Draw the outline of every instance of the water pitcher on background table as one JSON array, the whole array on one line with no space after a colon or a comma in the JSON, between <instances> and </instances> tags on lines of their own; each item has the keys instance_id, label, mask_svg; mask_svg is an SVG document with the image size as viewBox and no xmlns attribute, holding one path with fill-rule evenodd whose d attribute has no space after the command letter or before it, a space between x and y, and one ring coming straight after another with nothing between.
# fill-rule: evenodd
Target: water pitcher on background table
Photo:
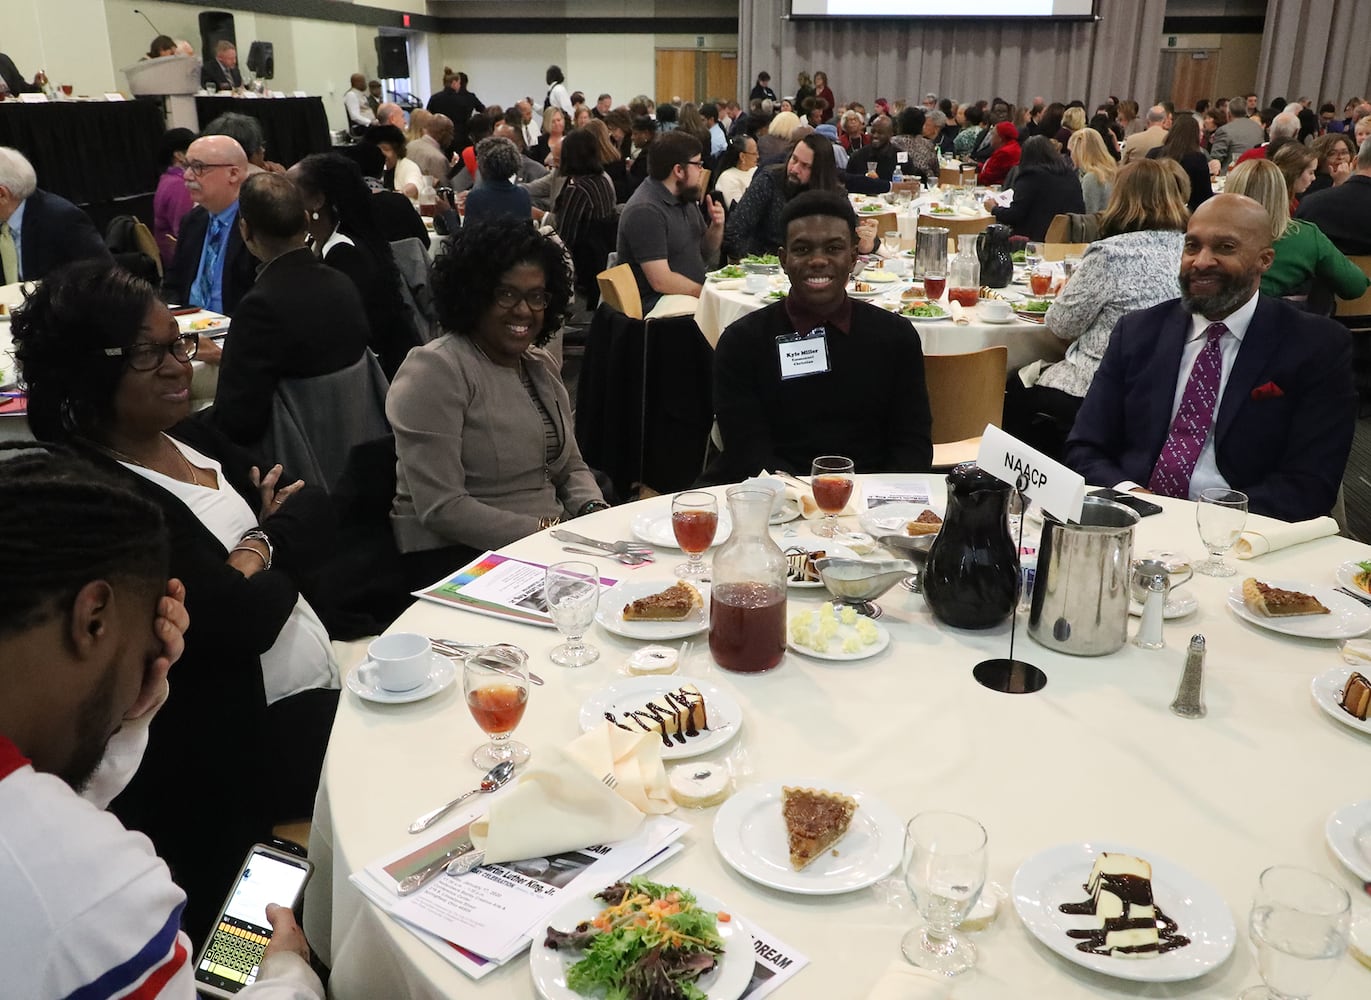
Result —
<instances>
[{"instance_id":1,"label":"water pitcher on background table","mask_svg":"<svg viewBox=\"0 0 1371 1000\"><path fill-rule=\"evenodd\" d=\"M772 492L735 486L726 493L733 524L732 536L714 553L711 576L709 646L715 661L725 669L740 672L763 672L778 665L785 651L787 622L786 583L787 559L771 537L768 524L773 497Z\"/></svg>"},{"instance_id":2,"label":"water pitcher on background table","mask_svg":"<svg viewBox=\"0 0 1371 1000\"><path fill-rule=\"evenodd\" d=\"M949 230L944 227L932 226L917 226L914 238L915 252L915 276L921 278L927 274L946 275Z\"/></svg>"}]
</instances>

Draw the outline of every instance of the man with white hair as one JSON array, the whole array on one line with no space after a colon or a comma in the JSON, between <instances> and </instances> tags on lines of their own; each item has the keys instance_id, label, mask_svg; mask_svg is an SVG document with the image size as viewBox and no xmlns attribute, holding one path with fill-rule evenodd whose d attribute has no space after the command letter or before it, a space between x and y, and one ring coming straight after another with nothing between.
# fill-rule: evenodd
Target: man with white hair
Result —
<instances>
[{"instance_id":1,"label":"man with white hair","mask_svg":"<svg viewBox=\"0 0 1371 1000\"><path fill-rule=\"evenodd\" d=\"M1237 161L1244 153L1262 143L1264 137L1261 125L1246 114L1246 99L1240 96L1229 100L1229 121L1216 130L1210 148L1211 162L1217 162L1222 171Z\"/></svg>"},{"instance_id":2,"label":"man with white hair","mask_svg":"<svg viewBox=\"0 0 1371 1000\"><path fill-rule=\"evenodd\" d=\"M179 228L175 256L164 277L162 292L167 302L179 305L194 305L231 316L238 302L255 281L256 264L243 241L237 222L239 189L248 175L248 159L239 143L226 135L205 135L189 145L183 179L195 205L184 217Z\"/></svg>"},{"instance_id":3,"label":"man with white hair","mask_svg":"<svg viewBox=\"0 0 1371 1000\"><path fill-rule=\"evenodd\" d=\"M52 270L76 260L91 258L112 261L111 255L89 217L71 202L57 195L38 189L36 174L30 162L17 150L0 146L0 269L5 284L42 279Z\"/></svg>"},{"instance_id":4,"label":"man with white hair","mask_svg":"<svg viewBox=\"0 0 1371 1000\"><path fill-rule=\"evenodd\" d=\"M385 125L391 125L403 131L407 128L407 124L403 110L399 105L392 102L383 102L378 107L376 113L376 124Z\"/></svg>"},{"instance_id":5,"label":"man with white hair","mask_svg":"<svg viewBox=\"0 0 1371 1000\"><path fill-rule=\"evenodd\" d=\"M205 61L202 67L201 78L202 87L208 88L212 85L220 91L242 88L242 77L238 67L236 47L234 43L226 39L219 39L214 48L214 59Z\"/></svg>"},{"instance_id":6,"label":"man with white hair","mask_svg":"<svg viewBox=\"0 0 1371 1000\"><path fill-rule=\"evenodd\" d=\"M1248 150L1238 157L1233 165L1254 159L1267 158L1285 142L1296 138L1301 130L1298 115L1287 110L1274 117L1269 128L1269 141Z\"/></svg>"},{"instance_id":7,"label":"man with white hair","mask_svg":"<svg viewBox=\"0 0 1371 1000\"><path fill-rule=\"evenodd\" d=\"M1161 146L1167 137L1170 123L1170 115L1162 105L1155 105L1148 110L1146 117L1147 129L1128 137L1121 160L1124 164L1137 160L1145 159L1151 150Z\"/></svg>"}]
</instances>

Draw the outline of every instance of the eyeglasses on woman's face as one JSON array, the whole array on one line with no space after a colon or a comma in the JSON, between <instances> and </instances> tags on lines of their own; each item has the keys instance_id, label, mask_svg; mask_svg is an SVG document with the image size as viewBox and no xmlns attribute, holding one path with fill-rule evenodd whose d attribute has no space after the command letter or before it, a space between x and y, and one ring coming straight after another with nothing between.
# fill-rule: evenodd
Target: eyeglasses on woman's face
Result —
<instances>
[{"instance_id":1,"label":"eyeglasses on woman's face","mask_svg":"<svg viewBox=\"0 0 1371 1000\"><path fill-rule=\"evenodd\" d=\"M531 310L540 311L545 310L549 302L549 297L545 288L534 288L524 292L509 286L497 286L494 292L494 302L503 309L515 309L521 301L526 303Z\"/></svg>"},{"instance_id":2,"label":"eyeglasses on woman's face","mask_svg":"<svg viewBox=\"0 0 1371 1000\"><path fill-rule=\"evenodd\" d=\"M106 348L102 351L106 357L123 357L128 367L136 371L151 371L160 367L168 353L179 362L188 363L198 354L198 336L193 333L183 333L167 344L137 342L126 347Z\"/></svg>"}]
</instances>

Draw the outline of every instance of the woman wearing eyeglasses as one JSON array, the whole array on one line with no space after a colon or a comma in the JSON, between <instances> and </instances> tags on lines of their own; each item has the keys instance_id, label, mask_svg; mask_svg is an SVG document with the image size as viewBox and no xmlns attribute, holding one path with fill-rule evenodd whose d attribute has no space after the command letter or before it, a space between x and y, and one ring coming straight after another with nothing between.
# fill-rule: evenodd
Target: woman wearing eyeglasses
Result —
<instances>
[{"instance_id":1,"label":"woman wearing eyeglasses","mask_svg":"<svg viewBox=\"0 0 1371 1000\"><path fill-rule=\"evenodd\" d=\"M726 207L731 207L744 193L754 177L759 157L756 139L745 135L732 139L719 162L717 175L714 181L714 188L723 198Z\"/></svg>"},{"instance_id":2,"label":"woman wearing eyeglasses","mask_svg":"<svg viewBox=\"0 0 1371 1000\"><path fill-rule=\"evenodd\" d=\"M392 526L409 583L415 588L431 584L486 549L500 547L564 519L608 507L577 447L568 396L552 357L542 349L560 329L572 297L570 262L563 247L525 221L465 225L434 265L432 285L439 318L448 333L410 353L394 378L385 404L397 449L397 493L392 510Z\"/></svg>"},{"instance_id":3,"label":"woman wearing eyeglasses","mask_svg":"<svg viewBox=\"0 0 1371 1000\"><path fill-rule=\"evenodd\" d=\"M148 748L136 777L110 807L127 826L147 834L187 892L186 928L194 939L207 930L246 848L276 824L309 816L337 699L338 671L324 626L300 591L300 581L329 549L333 531L327 496L274 469L259 469L253 458L204 422L188 420L195 335L183 334L150 285L112 264L85 262L50 275L14 314L12 326L16 358L27 386L30 426L37 439L78 446L161 507L171 535L171 575L182 580L193 625L171 679L171 696L151 725ZM70 545L80 551L81 525L72 524Z\"/></svg>"}]
</instances>

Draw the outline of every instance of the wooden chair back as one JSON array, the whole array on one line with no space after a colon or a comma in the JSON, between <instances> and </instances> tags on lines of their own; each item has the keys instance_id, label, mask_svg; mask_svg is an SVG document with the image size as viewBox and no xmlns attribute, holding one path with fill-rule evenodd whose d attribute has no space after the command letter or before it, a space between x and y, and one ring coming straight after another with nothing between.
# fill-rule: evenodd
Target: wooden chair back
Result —
<instances>
[{"instance_id":1,"label":"wooden chair back","mask_svg":"<svg viewBox=\"0 0 1371 1000\"><path fill-rule=\"evenodd\" d=\"M1371 288L1357 299L1347 300L1335 299L1333 316L1341 318L1346 317L1362 317L1364 321L1352 325L1354 329L1363 330L1371 329ZM1349 255L1348 259L1371 278L1371 256L1361 255Z\"/></svg>"},{"instance_id":2,"label":"wooden chair back","mask_svg":"<svg viewBox=\"0 0 1371 1000\"><path fill-rule=\"evenodd\" d=\"M597 274L597 282L601 296L601 300L615 310L633 319L640 320L644 318L640 293L630 265L620 264Z\"/></svg>"},{"instance_id":3,"label":"wooden chair back","mask_svg":"<svg viewBox=\"0 0 1371 1000\"><path fill-rule=\"evenodd\" d=\"M158 275L163 276L163 265L160 250L153 234L145 223L140 220L135 223L134 229L135 239L140 250L155 262Z\"/></svg>"},{"instance_id":4,"label":"wooden chair back","mask_svg":"<svg viewBox=\"0 0 1371 1000\"><path fill-rule=\"evenodd\" d=\"M1001 426L1007 375L1008 348L1004 346L997 346L966 354L925 355L925 375L932 417L931 440L936 445L980 436L987 424Z\"/></svg>"},{"instance_id":5,"label":"wooden chair back","mask_svg":"<svg viewBox=\"0 0 1371 1000\"><path fill-rule=\"evenodd\" d=\"M1040 253L1045 261L1060 261L1069 255L1080 256L1090 244L1086 243L1051 243L1045 242L1039 244Z\"/></svg>"},{"instance_id":6,"label":"wooden chair back","mask_svg":"<svg viewBox=\"0 0 1371 1000\"><path fill-rule=\"evenodd\" d=\"M955 244L959 236L979 234L995 221L993 215L980 218L965 218L925 214L920 214L918 220L918 228L938 227L947 229L951 243L950 253L955 253Z\"/></svg>"}]
</instances>

